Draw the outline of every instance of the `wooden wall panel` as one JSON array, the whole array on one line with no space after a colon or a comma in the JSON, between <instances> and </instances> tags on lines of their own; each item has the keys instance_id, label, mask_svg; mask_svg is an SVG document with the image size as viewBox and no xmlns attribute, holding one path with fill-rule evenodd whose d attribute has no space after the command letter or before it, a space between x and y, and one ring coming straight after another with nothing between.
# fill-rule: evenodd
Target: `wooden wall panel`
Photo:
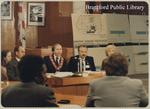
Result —
<instances>
[{"instance_id":1,"label":"wooden wall panel","mask_svg":"<svg viewBox=\"0 0 150 109\"><path fill-rule=\"evenodd\" d=\"M18 6L17 2L15 2L13 3L14 7L13 9L14 11L12 12L15 12L11 15L13 15L13 18L10 20L2 20L1 23L1 46L2 50L5 49L13 50L16 44L17 45L18 45L19 39L19 34L15 28L18 28ZM38 41L37 26L27 26L26 31L26 47L30 48L34 48L38 46Z\"/></svg>"},{"instance_id":2,"label":"wooden wall panel","mask_svg":"<svg viewBox=\"0 0 150 109\"><path fill-rule=\"evenodd\" d=\"M26 31L26 47L29 48L36 48L38 45L38 40L37 27L35 26L28 26L27 30Z\"/></svg>"},{"instance_id":3,"label":"wooden wall panel","mask_svg":"<svg viewBox=\"0 0 150 109\"><path fill-rule=\"evenodd\" d=\"M4 49L13 50L15 46L15 34L14 23L14 19L10 20L3 21L2 19L1 24L1 49L4 50Z\"/></svg>"},{"instance_id":4,"label":"wooden wall panel","mask_svg":"<svg viewBox=\"0 0 150 109\"><path fill-rule=\"evenodd\" d=\"M45 20L46 20L45 26L27 26L26 33L26 47L29 48L34 48L42 46L42 47L46 46L51 45L57 42L62 44L65 47L73 47L73 38L72 31L71 18L72 6L72 2L46 2L46 16ZM14 29L17 28L18 24L18 13L19 9L18 8L18 2L15 2L14 5L14 10L15 8L14 14L14 18L16 18L9 21L2 21L2 34L1 32L2 38L2 49L10 49L12 50L15 46L19 44L19 31ZM60 12L66 11L66 12L61 14L65 15L64 16L60 15ZM8 40L10 41L8 44Z\"/></svg>"},{"instance_id":5,"label":"wooden wall panel","mask_svg":"<svg viewBox=\"0 0 150 109\"><path fill-rule=\"evenodd\" d=\"M29 48L34 48L38 46L38 37L37 30L37 26L30 26L26 24L28 26L25 28L26 36L25 34L26 43L26 47ZM19 17L18 19L19 6L18 2L15 2L15 7L14 8L15 12L14 10L15 23L15 27L18 28L18 23ZM20 43L19 38L19 31L17 28L16 33L16 45L19 45L19 41ZM26 5L23 7L27 8L28 6L27 7L28 3L23 4ZM28 17L24 15L26 18ZM28 10L26 9L25 9L26 11ZM28 13L27 11L26 14Z\"/></svg>"},{"instance_id":6,"label":"wooden wall panel","mask_svg":"<svg viewBox=\"0 0 150 109\"><path fill-rule=\"evenodd\" d=\"M69 2L59 2L58 4L59 12L59 16L68 17L70 17L71 12L72 14L73 8L73 3Z\"/></svg>"},{"instance_id":7,"label":"wooden wall panel","mask_svg":"<svg viewBox=\"0 0 150 109\"><path fill-rule=\"evenodd\" d=\"M68 17L60 16L59 13L59 2L47 2L46 5L46 19L45 17L46 22L45 26L38 27L38 45L43 47L44 46L52 45L52 44L56 43L60 43L63 45L61 46L68 47L73 47L73 36L72 31L71 16L71 12L69 17L67 16ZM72 4L71 1L70 4ZM62 3L61 6L62 8ZM68 3L67 6L68 8Z\"/></svg>"}]
</instances>

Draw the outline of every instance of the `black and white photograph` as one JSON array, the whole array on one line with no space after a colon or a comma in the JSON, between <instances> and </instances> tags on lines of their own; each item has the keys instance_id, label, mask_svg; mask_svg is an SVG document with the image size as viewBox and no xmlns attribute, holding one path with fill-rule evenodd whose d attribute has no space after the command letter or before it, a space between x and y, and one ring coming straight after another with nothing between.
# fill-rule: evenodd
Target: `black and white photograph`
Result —
<instances>
[{"instance_id":1,"label":"black and white photograph","mask_svg":"<svg viewBox=\"0 0 150 109\"><path fill-rule=\"evenodd\" d=\"M44 26L44 22L45 18L44 19L45 13L45 4L43 3L29 3L28 6L28 25L31 25Z\"/></svg>"},{"instance_id":2,"label":"black and white photograph","mask_svg":"<svg viewBox=\"0 0 150 109\"><path fill-rule=\"evenodd\" d=\"M1 103L0 107L5 108L30 108L67 109L65 108L76 109L119 109L124 108L135 109L150 109L150 68L149 51L150 39L149 21L150 0L145 0L141 1L137 0L120 1L112 0L77 0L30 0L12 0L12 9L13 11L12 20L1 20L0 25L1 34L0 38L1 42L1 76L0 85Z\"/></svg>"},{"instance_id":3,"label":"black and white photograph","mask_svg":"<svg viewBox=\"0 0 150 109\"><path fill-rule=\"evenodd\" d=\"M1 8L1 19L2 19L6 20L4 19L9 20L12 18L12 2L8 1L4 1L3 3L2 1Z\"/></svg>"}]
</instances>

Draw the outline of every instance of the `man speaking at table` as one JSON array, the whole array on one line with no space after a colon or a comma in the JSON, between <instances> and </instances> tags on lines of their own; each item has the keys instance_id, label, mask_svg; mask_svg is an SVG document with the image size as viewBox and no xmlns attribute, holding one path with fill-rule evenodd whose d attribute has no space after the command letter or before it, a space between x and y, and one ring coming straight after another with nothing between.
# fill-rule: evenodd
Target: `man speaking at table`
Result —
<instances>
[{"instance_id":1,"label":"man speaking at table","mask_svg":"<svg viewBox=\"0 0 150 109\"><path fill-rule=\"evenodd\" d=\"M78 51L79 55L74 56L70 58L70 60L68 64L68 70L72 72L79 72L92 71L96 71L96 70L93 57L89 56L87 56L88 54L88 48L86 46L82 45L81 44L78 48Z\"/></svg>"}]
</instances>

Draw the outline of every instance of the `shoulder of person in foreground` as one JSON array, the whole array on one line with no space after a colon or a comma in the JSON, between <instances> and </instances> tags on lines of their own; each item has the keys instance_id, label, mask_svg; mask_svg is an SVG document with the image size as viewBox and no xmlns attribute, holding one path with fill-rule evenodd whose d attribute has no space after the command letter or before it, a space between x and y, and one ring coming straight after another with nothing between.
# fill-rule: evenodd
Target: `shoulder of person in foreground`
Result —
<instances>
[{"instance_id":1,"label":"shoulder of person in foreground","mask_svg":"<svg viewBox=\"0 0 150 109\"><path fill-rule=\"evenodd\" d=\"M90 81L89 85L91 86L95 86L96 84L96 86L102 84L103 84L103 80L104 82L106 77L101 77L96 79L95 79L91 81Z\"/></svg>"},{"instance_id":2,"label":"shoulder of person in foreground","mask_svg":"<svg viewBox=\"0 0 150 109\"><path fill-rule=\"evenodd\" d=\"M44 106L46 107L50 106L48 107L58 107L58 105L57 105L55 96L54 92L52 88L41 85L37 85L39 86L39 92L41 89L41 91L44 95L45 98L44 102Z\"/></svg>"},{"instance_id":3,"label":"shoulder of person in foreground","mask_svg":"<svg viewBox=\"0 0 150 109\"><path fill-rule=\"evenodd\" d=\"M140 102L139 107L144 107L148 106L148 95L144 86L143 82L142 81L137 79L136 82L138 81L139 82L140 92L140 98L141 98Z\"/></svg>"}]
</instances>

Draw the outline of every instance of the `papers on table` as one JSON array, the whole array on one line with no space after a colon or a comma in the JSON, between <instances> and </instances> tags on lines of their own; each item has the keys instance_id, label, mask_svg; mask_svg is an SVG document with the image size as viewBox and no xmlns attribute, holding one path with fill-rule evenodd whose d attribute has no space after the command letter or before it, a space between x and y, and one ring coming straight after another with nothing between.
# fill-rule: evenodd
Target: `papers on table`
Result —
<instances>
[{"instance_id":1,"label":"papers on table","mask_svg":"<svg viewBox=\"0 0 150 109\"><path fill-rule=\"evenodd\" d=\"M57 72L52 76L57 77L65 77L72 76L74 74L71 72Z\"/></svg>"},{"instance_id":2,"label":"papers on table","mask_svg":"<svg viewBox=\"0 0 150 109\"><path fill-rule=\"evenodd\" d=\"M105 75L105 71L85 71L87 72L83 72L78 74L79 73L66 72L62 72L50 73L46 73L47 78L56 77L62 78L65 77L76 76L74 75L78 76L76 75L80 76L87 77L87 76L101 73Z\"/></svg>"},{"instance_id":3,"label":"papers on table","mask_svg":"<svg viewBox=\"0 0 150 109\"><path fill-rule=\"evenodd\" d=\"M49 78L50 78L55 74L53 73L46 73L46 77Z\"/></svg>"},{"instance_id":4,"label":"papers on table","mask_svg":"<svg viewBox=\"0 0 150 109\"><path fill-rule=\"evenodd\" d=\"M70 104L59 104L60 108L78 108L78 109L82 107L80 105Z\"/></svg>"}]
</instances>

